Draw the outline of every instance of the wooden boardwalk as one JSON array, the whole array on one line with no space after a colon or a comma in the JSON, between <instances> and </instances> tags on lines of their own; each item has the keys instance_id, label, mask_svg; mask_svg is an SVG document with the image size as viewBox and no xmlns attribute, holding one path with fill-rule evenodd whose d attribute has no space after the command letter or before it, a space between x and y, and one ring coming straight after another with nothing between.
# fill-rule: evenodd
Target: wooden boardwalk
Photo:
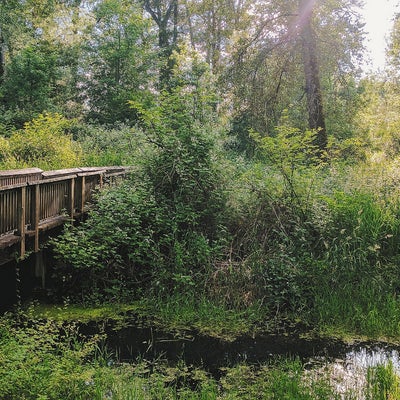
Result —
<instances>
[{"instance_id":1,"label":"wooden boardwalk","mask_svg":"<svg viewBox=\"0 0 400 400\"><path fill-rule=\"evenodd\" d=\"M0 171L0 265L17 258L24 258L28 251L39 252L41 240L46 232L65 223L80 217L88 210L93 199L93 192L105 185L114 184L129 173L129 168L123 167L89 167L50 171L44 171L34 168L20 170Z\"/></svg>"}]
</instances>

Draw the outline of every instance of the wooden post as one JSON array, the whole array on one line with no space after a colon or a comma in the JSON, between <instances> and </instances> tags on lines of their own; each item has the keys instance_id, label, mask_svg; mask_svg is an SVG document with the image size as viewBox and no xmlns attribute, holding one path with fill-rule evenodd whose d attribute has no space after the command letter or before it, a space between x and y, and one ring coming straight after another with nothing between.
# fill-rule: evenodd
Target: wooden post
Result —
<instances>
[{"instance_id":1,"label":"wooden post","mask_svg":"<svg viewBox=\"0 0 400 400\"><path fill-rule=\"evenodd\" d=\"M45 289L46 285L46 265L43 251L40 251L36 253L35 258L35 276L39 278L41 278L41 285L42 289Z\"/></svg>"},{"instance_id":2,"label":"wooden post","mask_svg":"<svg viewBox=\"0 0 400 400\"><path fill-rule=\"evenodd\" d=\"M33 220L34 240L34 251L37 252L39 251L39 233L40 211L40 186L41 185L37 184L35 186L34 193L32 197L32 216Z\"/></svg>"},{"instance_id":3,"label":"wooden post","mask_svg":"<svg viewBox=\"0 0 400 400\"><path fill-rule=\"evenodd\" d=\"M20 192L19 191L18 206L18 223L19 235L21 236L20 249L20 257L24 259L26 247L25 246L25 233L26 211L26 186L22 186Z\"/></svg>"},{"instance_id":4,"label":"wooden post","mask_svg":"<svg viewBox=\"0 0 400 400\"><path fill-rule=\"evenodd\" d=\"M69 197L70 195L69 202L69 210L68 210L70 215L71 221L73 221L75 208L75 178L71 178L70 184Z\"/></svg>"},{"instance_id":5,"label":"wooden post","mask_svg":"<svg viewBox=\"0 0 400 400\"><path fill-rule=\"evenodd\" d=\"M86 198L86 192L85 188L86 182L85 176L81 176L81 186L82 184L81 191L81 205L80 210L82 214L84 213L84 209Z\"/></svg>"}]
</instances>

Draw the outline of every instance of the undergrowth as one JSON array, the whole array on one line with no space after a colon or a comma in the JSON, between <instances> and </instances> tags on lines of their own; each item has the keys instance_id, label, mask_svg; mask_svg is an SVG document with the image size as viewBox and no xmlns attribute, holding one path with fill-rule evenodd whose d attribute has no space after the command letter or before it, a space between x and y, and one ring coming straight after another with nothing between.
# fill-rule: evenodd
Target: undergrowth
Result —
<instances>
[{"instance_id":1,"label":"undergrowth","mask_svg":"<svg viewBox=\"0 0 400 400\"><path fill-rule=\"evenodd\" d=\"M97 335L82 337L76 324L33 319L28 315L19 313L18 315L8 315L0 319L0 397L5 400L23 399L28 400L57 400L61 399L96 400L112 399L116 400L193 399L247 399L252 400L256 398L322 400L344 398L333 382L338 378L333 377L327 372L305 369L303 363L298 359L280 357L259 365L238 364L230 367L221 366L214 375L202 367L189 365L182 361L171 364L162 359L151 360L139 359L128 362L119 362L117 354L108 349L104 344L105 337ZM364 379L366 383L362 397L350 388L346 389L346 399L385 399L398 393L398 379L394 374L392 367L382 365L370 369Z\"/></svg>"}]
</instances>

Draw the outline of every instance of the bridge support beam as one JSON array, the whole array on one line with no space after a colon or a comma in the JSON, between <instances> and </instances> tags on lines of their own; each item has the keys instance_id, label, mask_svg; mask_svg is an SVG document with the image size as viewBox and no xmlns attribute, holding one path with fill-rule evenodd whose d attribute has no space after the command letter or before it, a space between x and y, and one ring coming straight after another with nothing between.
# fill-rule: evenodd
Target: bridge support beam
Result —
<instances>
[{"instance_id":1,"label":"bridge support beam","mask_svg":"<svg viewBox=\"0 0 400 400\"><path fill-rule=\"evenodd\" d=\"M37 278L41 278L41 288L44 289L46 288L46 269L45 256L43 250L36 252L35 255L35 277Z\"/></svg>"}]
</instances>

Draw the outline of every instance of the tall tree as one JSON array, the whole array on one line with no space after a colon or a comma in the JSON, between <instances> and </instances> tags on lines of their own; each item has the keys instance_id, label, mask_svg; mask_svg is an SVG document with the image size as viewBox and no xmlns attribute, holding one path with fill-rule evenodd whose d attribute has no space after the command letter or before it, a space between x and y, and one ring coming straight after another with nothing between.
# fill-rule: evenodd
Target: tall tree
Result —
<instances>
[{"instance_id":1,"label":"tall tree","mask_svg":"<svg viewBox=\"0 0 400 400\"><path fill-rule=\"evenodd\" d=\"M88 117L102 123L112 123L117 121L126 122L134 120L135 117L127 102L139 92L145 94L151 73L154 68L151 64L152 53L150 48L152 44L151 39L147 33L147 25L142 16L140 8L129 0L104 0L97 3L93 11L96 23L90 28L90 38L84 47L80 66L83 72L81 78L82 87L81 91L84 103L89 107Z\"/></svg>"},{"instance_id":2,"label":"tall tree","mask_svg":"<svg viewBox=\"0 0 400 400\"><path fill-rule=\"evenodd\" d=\"M396 79L397 81L400 76L400 14L397 14L394 20L389 39L388 44L386 51L386 58L388 66L388 71L390 75L391 79Z\"/></svg>"},{"instance_id":3,"label":"tall tree","mask_svg":"<svg viewBox=\"0 0 400 400\"><path fill-rule=\"evenodd\" d=\"M316 144L321 152L326 151L327 142L327 138L320 80L319 65L319 61L317 55L317 49L315 33L312 24L313 11L315 6L316 0L299 0L299 9L298 28L300 32L302 47L302 52L305 80L305 89L307 98L308 122L309 128L316 131Z\"/></svg>"},{"instance_id":4,"label":"tall tree","mask_svg":"<svg viewBox=\"0 0 400 400\"><path fill-rule=\"evenodd\" d=\"M2 109L12 115L13 125L21 125L37 113L43 111L43 107L47 107L49 98L55 79L55 64L52 49L42 37L41 22L53 12L54 0L27 1L9 0L1 0L0 5L0 56L1 60L0 77L1 86L0 91L0 101Z\"/></svg>"},{"instance_id":5,"label":"tall tree","mask_svg":"<svg viewBox=\"0 0 400 400\"><path fill-rule=\"evenodd\" d=\"M252 10L254 7L254 2L249 0L206 0L202 1L192 0L185 0L185 26L184 30L189 32L190 40L192 47L203 54L205 60L210 67L212 72L217 75L223 72L225 67L228 62L232 46L237 37L247 36L251 30L254 23L252 20Z\"/></svg>"},{"instance_id":6,"label":"tall tree","mask_svg":"<svg viewBox=\"0 0 400 400\"><path fill-rule=\"evenodd\" d=\"M319 129L318 144L321 150L326 146L326 134L337 134L332 130L341 124L331 123L336 119L343 120L348 108L352 110L355 92L344 93L345 81L354 79L357 73L357 64L362 47L362 25L357 12L359 0L335 0L329 1L303 0L279 1L281 0L257 2L258 20L256 27L243 39L238 39L226 83L232 88L234 101L235 137L239 136L246 140L248 130L253 129L265 135L273 135L276 127L279 123L282 114L286 109L291 124L300 129L314 128ZM333 106L336 101L342 104L347 102L349 106ZM339 136L350 135L341 131ZM325 122L324 115L323 98L325 109ZM348 130L349 125L343 124Z\"/></svg>"},{"instance_id":7,"label":"tall tree","mask_svg":"<svg viewBox=\"0 0 400 400\"><path fill-rule=\"evenodd\" d=\"M178 34L178 21L179 15L178 4L178 0L171 0L167 1L163 0L144 0L144 7L155 23L158 29L158 44L160 55L160 60L161 64L160 71L160 84L161 88L168 88L170 79L174 65L175 65L172 55L174 50L177 50Z\"/></svg>"}]
</instances>

